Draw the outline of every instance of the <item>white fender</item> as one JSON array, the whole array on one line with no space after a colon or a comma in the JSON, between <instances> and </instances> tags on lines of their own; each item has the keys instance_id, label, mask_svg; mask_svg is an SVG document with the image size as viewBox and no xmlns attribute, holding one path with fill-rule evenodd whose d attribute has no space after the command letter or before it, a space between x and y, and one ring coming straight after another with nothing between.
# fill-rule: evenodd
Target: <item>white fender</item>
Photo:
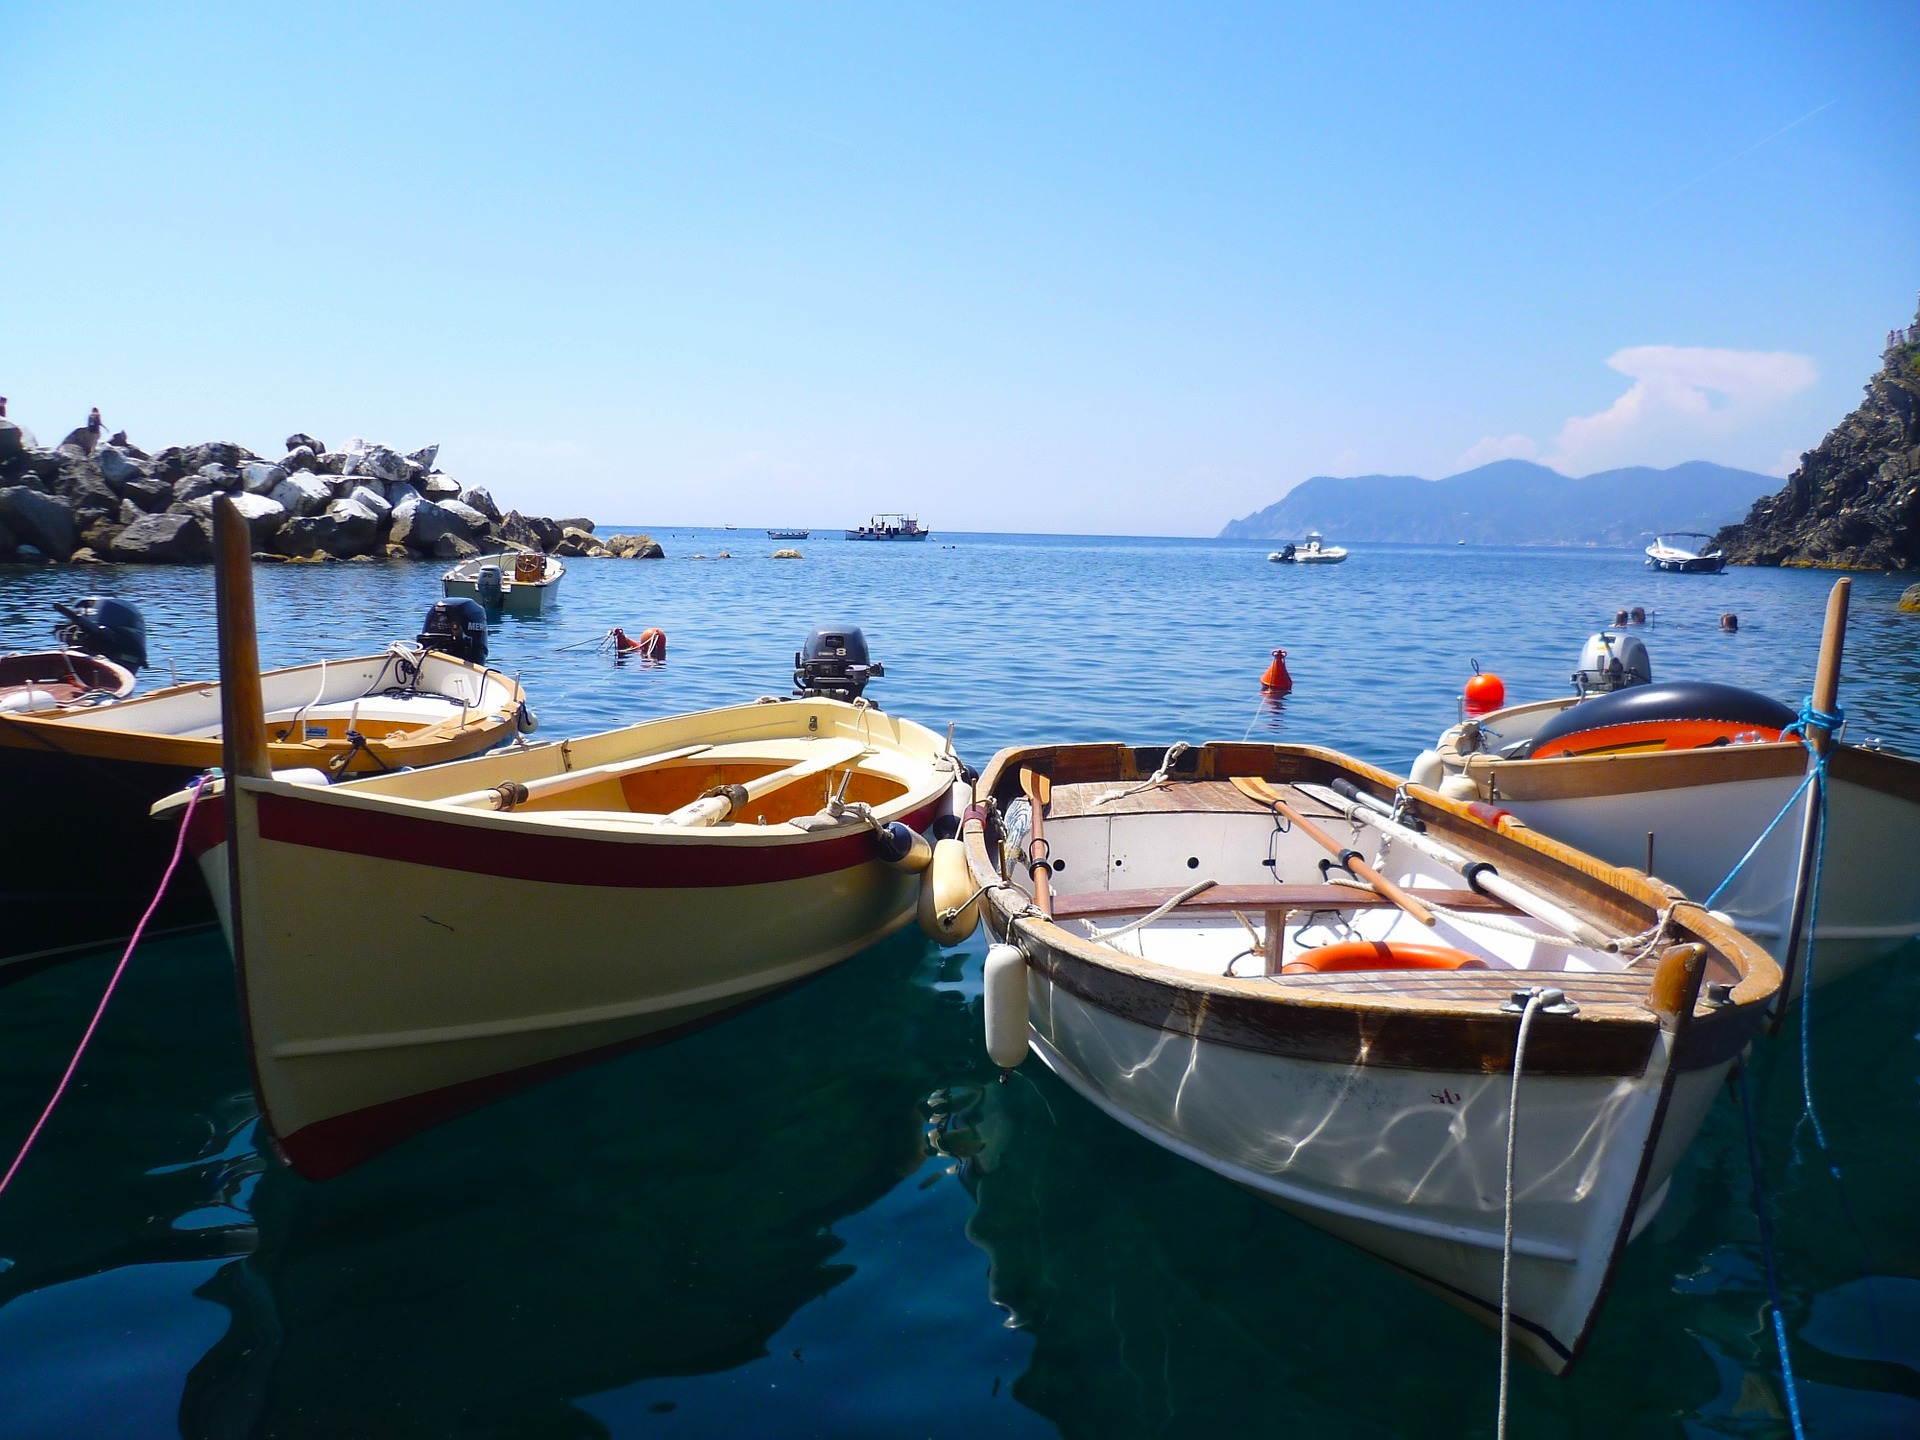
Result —
<instances>
[{"instance_id":1,"label":"white fender","mask_svg":"<svg viewBox=\"0 0 1920 1440\"><path fill-rule=\"evenodd\" d=\"M1437 787L1439 793L1446 798L1468 803L1476 801L1480 798L1478 788L1474 781L1467 774L1455 773L1446 776Z\"/></svg>"},{"instance_id":2,"label":"white fender","mask_svg":"<svg viewBox=\"0 0 1920 1440\"><path fill-rule=\"evenodd\" d=\"M1029 1049L1027 969L1026 956L1016 945L1002 943L991 946L985 960L983 1001L986 1046L990 1059L1002 1069L1013 1069L1025 1059Z\"/></svg>"},{"instance_id":3,"label":"white fender","mask_svg":"<svg viewBox=\"0 0 1920 1440\"><path fill-rule=\"evenodd\" d=\"M1444 778L1445 770L1440 754L1435 750L1423 750L1416 758L1409 773L1409 780L1430 789L1438 789Z\"/></svg>"},{"instance_id":4,"label":"white fender","mask_svg":"<svg viewBox=\"0 0 1920 1440\"><path fill-rule=\"evenodd\" d=\"M932 862L921 875L916 915L921 928L929 937L943 944L957 944L972 934L979 921L979 904L962 841L950 838L939 841L933 848ZM942 920L946 912L958 908L950 923Z\"/></svg>"},{"instance_id":5,"label":"white fender","mask_svg":"<svg viewBox=\"0 0 1920 1440\"><path fill-rule=\"evenodd\" d=\"M331 778L326 771L311 767L297 767L275 770L271 778L277 782L286 783L323 786L331 783Z\"/></svg>"}]
</instances>

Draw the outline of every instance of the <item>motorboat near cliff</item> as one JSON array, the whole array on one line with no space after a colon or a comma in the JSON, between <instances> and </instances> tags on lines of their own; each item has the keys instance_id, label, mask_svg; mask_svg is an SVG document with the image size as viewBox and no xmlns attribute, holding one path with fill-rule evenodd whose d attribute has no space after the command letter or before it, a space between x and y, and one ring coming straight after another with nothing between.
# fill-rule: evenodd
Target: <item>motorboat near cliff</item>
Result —
<instances>
[{"instance_id":1,"label":"motorboat near cliff","mask_svg":"<svg viewBox=\"0 0 1920 1440\"><path fill-rule=\"evenodd\" d=\"M135 687L137 671L147 665L145 622L137 607L110 597L88 597L71 606L55 602L54 608L64 619L54 629L58 649L0 654L0 714L16 714L69 707L108 704L126 698Z\"/></svg>"},{"instance_id":2,"label":"motorboat near cliff","mask_svg":"<svg viewBox=\"0 0 1920 1440\"><path fill-rule=\"evenodd\" d=\"M219 682L176 685L106 705L0 715L0 792L35 840L18 846L0 877L0 964L77 952L131 932L171 855L172 839L147 819L150 805L222 763L222 694ZM436 604L418 644L394 644L381 654L318 662L257 674L271 767L331 777L423 766L472 755L512 739L535 722L514 679L485 665L485 622L476 605L457 601ZM214 916L198 886L175 884L153 922L160 931L212 923Z\"/></svg>"},{"instance_id":3,"label":"motorboat near cliff","mask_svg":"<svg viewBox=\"0 0 1920 1440\"><path fill-rule=\"evenodd\" d=\"M1648 565L1658 570L1675 573L1719 574L1723 571L1727 562L1724 552L1712 544L1712 536L1704 532L1670 532L1659 535L1645 550Z\"/></svg>"},{"instance_id":4,"label":"motorboat near cliff","mask_svg":"<svg viewBox=\"0 0 1920 1440\"><path fill-rule=\"evenodd\" d=\"M1337 564L1345 561L1350 553L1343 547L1325 545L1323 536L1317 532L1310 532L1306 540L1298 544L1288 544L1281 550L1269 553L1268 560L1274 563L1321 564Z\"/></svg>"},{"instance_id":5,"label":"motorboat near cliff","mask_svg":"<svg viewBox=\"0 0 1920 1440\"><path fill-rule=\"evenodd\" d=\"M1412 790L1373 766L1315 747L1223 743L1193 749L1084 744L1005 750L987 766L961 831L968 873L996 945L987 955L984 1002L990 1055L1009 1067L1030 1050L1094 1105L1139 1134L1382 1259L1480 1320L1502 1323L1503 1270L1509 1269L1512 1342L1556 1373L1579 1358L1626 1244L1653 1218L1734 1057L1759 1027L1782 978L1772 959L1733 928L1643 877L1593 860L1490 811ZM949 899L933 919L966 928L966 906Z\"/></svg>"},{"instance_id":6,"label":"motorboat near cliff","mask_svg":"<svg viewBox=\"0 0 1920 1440\"><path fill-rule=\"evenodd\" d=\"M471 558L450 569L442 577L443 593L450 598L473 599L491 614L537 615L557 602L559 584L566 570L561 559L529 550Z\"/></svg>"},{"instance_id":7,"label":"motorboat near cliff","mask_svg":"<svg viewBox=\"0 0 1920 1440\"><path fill-rule=\"evenodd\" d=\"M1608 631L1588 640L1569 696L1492 710L1453 726L1413 764L1411 779L1455 798L1499 806L1529 826L1612 863L1649 872L1729 916L1788 969L1790 997L1804 988L1809 966L1791 939L1797 924L1811 936L1815 984L1838 979L1920 935L1920 889L1908 881L1909 858L1920 849L1920 762L1867 745L1850 744L1771 697L1729 685L1696 681L1655 682L1644 642L1632 634ZM1814 695L1816 715L1835 712L1848 580L1835 585ZM1818 831L1820 807L1806 781L1825 755L1824 843ZM1824 853L1816 916L1811 907L1811 870Z\"/></svg>"},{"instance_id":8,"label":"motorboat near cliff","mask_svg":"<svg viewBox=\"0 0 1920 1440\"><path fill-rule=\"evenodd\" d=\"M804 979L909 924L930 850L920 833L951 812L959 765L939 735L853 698L840 656L821 656L820 670L845 681L787 700L737 706L417 771L326 787L274 775L251 697L230 679L253 675L245 524L215 503L222 595L222 666L229 680L226 777L200 799L186 840L213 894L235 958L261 1112L276 1148L301 1175L329 1177L446 1118L628 1047L664 1042ZM186 794L155 807L177 829Z\"/></svg>"}]
</instances>

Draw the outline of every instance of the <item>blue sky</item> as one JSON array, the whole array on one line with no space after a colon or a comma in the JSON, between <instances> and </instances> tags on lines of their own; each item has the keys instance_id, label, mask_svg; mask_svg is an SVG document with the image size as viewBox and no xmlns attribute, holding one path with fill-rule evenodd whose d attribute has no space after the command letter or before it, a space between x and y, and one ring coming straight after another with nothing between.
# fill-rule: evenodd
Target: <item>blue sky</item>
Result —
<instances>
[{"instance_id":1,"label":"blue sky","mask_svg":"<svg viewBox=\"0 0 1920 1440\"><path fill-rule=\"evenodd\" d=\"M1889 326L1909 320L1920 285L1920 5L1487 6L965 5L146 6L0 2L0 137L9 199L0 231L0 392L44 441L98 406L144 446L227 437L268 452L291 430L442 446L444 466L522 509L652 523L853 523L874 509L911 508L939 528L1207 534L1314 473L1450 473L1479 458L1530 454L1573 472L1701 457L1781 473L1854 405Z\"/></svg>"}]
</instances>

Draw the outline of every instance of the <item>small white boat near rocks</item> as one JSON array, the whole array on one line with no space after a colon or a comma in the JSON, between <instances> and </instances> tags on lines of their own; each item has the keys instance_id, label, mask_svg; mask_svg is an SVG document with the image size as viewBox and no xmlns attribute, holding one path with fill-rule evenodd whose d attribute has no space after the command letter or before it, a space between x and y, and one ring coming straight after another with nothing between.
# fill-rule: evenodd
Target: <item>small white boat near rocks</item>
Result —
<instances>
[{"instance_id":1,"label":"small white boat near rocks","mask_svg":"<svg viewBox=\"0 0 1920 1440\"><path fill-rule=\"evenodd\" d=\"M528 550L470 558L453 567L443 575L443 592L447 597L474 599L491 614L537 615L557 602L558 589L566 568L560 558Z\"/></svg>"},{"instance_id":2,"label":"small white boat near rocks","mask_svg":"<svg viewBox=\"0 0 1920 1440\"><path fill-rule=\"evenodd\" d=\"M1712 536L1704 532L1670 532L1659 535L1645 550L1648 565L1658 570L1671 573L1719 574L1723 572L1727 561L1725 553L1712 543Z\"/></svg>"}]
</instances>

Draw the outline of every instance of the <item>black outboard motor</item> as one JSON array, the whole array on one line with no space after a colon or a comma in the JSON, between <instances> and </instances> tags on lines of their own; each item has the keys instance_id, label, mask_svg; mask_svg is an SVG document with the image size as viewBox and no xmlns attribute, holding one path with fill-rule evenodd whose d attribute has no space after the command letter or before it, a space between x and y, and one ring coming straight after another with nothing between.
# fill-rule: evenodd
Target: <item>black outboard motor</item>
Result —
<instances>
[{"instance_id":1,"label":"black outboard motor","mask_svg":"<svg viewBox=\"0 0 1920 1440\"><path fill-rule=\"evenodd\" d=\"M439 651L473 663L485 664L488 653L488 633L486 611L477 601L466 598L438 600L429 610L417 643L429 650Z\"/></svg>"},{"instance_id":2,"label":"black outboard motor","mask_svg":"<svg viewBox=\"0 0 1920 1440\"><path fill-rule=\"evenodd\" d=\"M818 627L807 639L795 658L795 694L802 697L821 696L849 701L859 698L869 680L884 676L884 666L871 660L863 632L855 626Z\"/></svg>"},{"instance_id":3,"label":"black outboard motor","mask_svg":"<svg viewBox=\"0 0 1920 1440\"><path fill-rule=\"evenodd\" d=\"M131 604L109 597L86 597L71 607L55 602L54 608L67 619L65 623L55 627L55 635L63 646L100 656L135 672L147 665L146 628L141 612Z\"/></svg>"}]
</instances>

